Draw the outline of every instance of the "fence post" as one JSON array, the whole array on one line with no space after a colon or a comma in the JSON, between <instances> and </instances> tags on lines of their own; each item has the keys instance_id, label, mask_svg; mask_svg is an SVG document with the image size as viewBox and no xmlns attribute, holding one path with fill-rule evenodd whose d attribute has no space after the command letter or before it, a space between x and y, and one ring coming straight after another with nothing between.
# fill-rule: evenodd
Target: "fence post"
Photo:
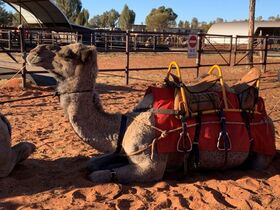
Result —
<instances>
[{"instance_id":1,"label":"fence post","mask_svg":"<svg viewBox=\"0 0 280 210\"><path fill-rule=\"evenodd\" d=\"M26 58L25 41L25 36L24 29L22 25L21 24L18 28L20 33L20 44L22 60L23 61L21 70L22 78L22 87L25 88L26 88Z\"/></svg>"},{"instance_id":2,"label":"fence post","mask_svg":"<svg viewBox=\"0 0 280 210\"><path fill-rule=\"evenodd\" d=\"M112 51L113 47L113 33L111 31L110 36L110 48Z\"/></svg>"},{"instance_id":3,"label":"fence post","mask_svg":"<svg viewBox=\"0 0 280 210\"><path fill-rule=\"evenodd\" d=\"M76 32L76 42L77 44L79 40L78 39L78 32Z\"/></svg>"},{"instance_id":4,"label":"fence post","mask_svg":"<svg viewBox=\"0 0 280 210\"><path fill-rule=\"evenodd\" d=\"M202 34L200 33L199 32L197 37L198 37L197 53L196 64L197 72L197 76L196 74L197 78L199 75L199 71L201 62L202 46Z\"/></svg>"},{"instance_id":5,"label":"fence post","mask_svg":"<svg viewBox=\"0 0 280 210\"><path fill-rule=\"evenodd\" d=\"M126 85L130 84L129 83L129 62L130 46L130 34L128 30L126 32L126 64L125 71Z\"/></svg>"},{"instance_id":6,"label":"fence post","mask_svg":"<svg viewBox=\"0 0 280 210\"><path fill-rule=\"evenodd\" d=\"M153 38L153 51L157 50L156 49L156 47L157 43L156 45L157 39L156 35L154 35Z\"/></svg>"},{"instance_id":7,"label":"fence post","mask_svg":"<svg viewBox=\"0 0 280 210\"><path fill-rule=\"evenodd\" d=\"M232 61L231 63L232 57L233 43L233 36L231 36L230 39L230 47L229 60L229 66L232 66Z\"/></svg>"},{"instance_id":8,"label":"fence post","mask_svg":"<svg viewBox=\"0 0 280 210\"><path fill-rule=\"evenodd\" d=\"M264 41L264 47L263 60L261 69L264 74L266 72L267 58L268 44L268 35L266 35Z\"/></svg>"},{"instance_id":9,"label":"fence post","mask_svg":"<svg viewBox=\"0 0 280 210\"><path fill-rule=\"evenodd\" d=\"M105 41L104 39L105 43L105 52L109 51L108 50L108 36L107 32L103 32L105 33Z\"/></svg>"},{"instance_id":10,"label":"fence post","mask_svg":"<svg viewBox=\"0 0 280 210\"><path fill-rule=\"evenodd\" d=\"M237 55L238 45L238 35L236 35L235 38L234 51L234 61L233 66L237 65L236 64Z\"/></svg>"},{"instance_id":11,"label":"fence post","mask_svg":"<svg viewBox=\"0 0 280 210\"><path fill-rule=\"evenodd\" d=\"M11 50L11 30L9 30L8 33L8 49Z\"/></svg>"}]
</instances>

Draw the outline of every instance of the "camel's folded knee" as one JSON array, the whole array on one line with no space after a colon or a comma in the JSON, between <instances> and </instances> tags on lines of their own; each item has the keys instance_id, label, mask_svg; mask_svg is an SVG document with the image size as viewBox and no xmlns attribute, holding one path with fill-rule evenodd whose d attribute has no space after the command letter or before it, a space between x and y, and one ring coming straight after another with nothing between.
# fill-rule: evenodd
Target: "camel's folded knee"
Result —
<instances>
[{"instance_id":1,"label":"camel's folded knee","mask_svg":"<svg viewBox=\"0 0 280 210\"><path fill-rule=\"evenodd\" d=\"M24 142L20 142L22 143L17 144L11 148L7 148L6 152L4 155L0 156L0 178L2 178L8 176L12 171L16 165L18 163L28 158L35 150L35 145L31 143Z\"/></svg>"}]
</instances>

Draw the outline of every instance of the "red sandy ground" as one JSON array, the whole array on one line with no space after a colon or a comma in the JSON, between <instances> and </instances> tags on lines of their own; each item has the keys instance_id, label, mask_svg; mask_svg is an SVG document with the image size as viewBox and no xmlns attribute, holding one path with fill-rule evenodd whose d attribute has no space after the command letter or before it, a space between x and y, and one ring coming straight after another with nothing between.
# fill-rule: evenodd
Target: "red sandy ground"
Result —
<instances>
[{"instance_id":1,"label":"red sandy ground","mask_svg":"<svg viewBox=\"0 0 280 210\"><path fill-rule=\"evenodd\" d=\"M0 179L0 209L150 209L229 209L233 208L240 209L280 209L280 159L279 150L275 159L268 169L260 172L256 171L229 170L224 172L202 172L178 181L175 177L169 177L158 183L122 185L113 183L107 184L93 184L87 178L87 173L84 167L89 157L98 154L96 150L83 143L76 135L64 115L57 98L50 97L1 105L1 112L6 115L13 127L12 139L14 144L24 140L32 142L37 145L37 151L27 160L18 165L9 177ZM142 96L149 85L162 82L167 71L131 72L130 85L125 87L123 73L111 73L100 72L97 87L106 110L110 112L120 111L124 113L132 109ZM280 84L277 80L277 66L268 66L268 72L264 74L261 84L261 95L265 99L267 110L275 123L278 150L280 149L279 131L280 127L280 101L278 105ZM14 79L8 82L0 82L0 97L1 101L15 98L44 95L53 92L53 88L41 88L30 86L25 90L21 90L19 79ZM146 56L142 54L134 56L131 62L132 67L145 67L150 65L159 66L167 66L169 62L175 60L181 65L191 64L192 61L187 60L185 55L173 54L158 54ZM107 55L101 54L99 58L99 68L122 68L125 64L124 55ZM245 68L230 69L224 67L225 77L231 84L246 72ZM187 81L193 79L195 74L193 70L188 70L183 73ZM209 56L210 61L216 62L217 58Z\"/></svg>"}]
</instances>

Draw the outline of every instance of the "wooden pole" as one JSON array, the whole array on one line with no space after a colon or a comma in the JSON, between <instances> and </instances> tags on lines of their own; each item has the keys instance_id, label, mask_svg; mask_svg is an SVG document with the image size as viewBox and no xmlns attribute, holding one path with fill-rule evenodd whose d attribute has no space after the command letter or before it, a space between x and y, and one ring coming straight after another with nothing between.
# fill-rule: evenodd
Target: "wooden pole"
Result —
<instances>
[{"instance_id":1,"label":"wooden pole","mask_svg":"<svg viewBox=\"0 0 280 210\"><path fill-rule=\"evenodd\" d=\"M250 67L254 66L253 65L253 48L254 36L254 32L255 14L255 8L256 0L250 0L249 11L249 22L248 37L249 35L248 42L248 55L247 60Z\"/></svg>"}]
</instances>

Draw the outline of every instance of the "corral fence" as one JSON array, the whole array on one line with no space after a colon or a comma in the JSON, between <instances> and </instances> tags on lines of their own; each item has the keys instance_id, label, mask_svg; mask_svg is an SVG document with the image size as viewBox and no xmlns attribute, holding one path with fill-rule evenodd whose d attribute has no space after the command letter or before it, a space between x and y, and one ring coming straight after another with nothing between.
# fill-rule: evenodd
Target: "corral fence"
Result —
<instances>
[{"instance_id":1,"label":"corral fence","mask_svg":"<svg viewBox=\"0 0 280 210\"><path fill-rule=\"evenodd\" d=\"M126 59L125 68L117 69L100 69L100 71L120 71L125 73L125 83L129 84L129 71L163 70L167 67L155 67L135 68L130 66L130 54L141 52L178 52L185 53L187 58L189 33L147 32L96 30L89 30L76 32L74 31L51 31L47 29L30 28L26 29L8 28L0 28L0 52L7 53L16 63L17 61L11 53L17 52L21 53L23 61L20 71L23 79L23 85L25 88L26 75L32 72L26 71L26 54L33 48L39 44L45 44L64 45L72 43L80 42L87 45L96 45L98 52L118 52L126 54ZM267 59L269 55L276 56L280 56L280 37L272 36L256 36L252 37L246 36L236 36L208 34L198 33L197 53L194 65L181 66L182 69L196 69L198 76L200 67L207 67L216 64L223 66L256 65L261 65L264 72L267 64L280 64L280 61L271 61ZM212 63L206 62L202 57L209 55L217 55L220 59L219 63ZM248 63L246 58L249 53L253 53L259 57L259 59L254 59L254 63ZM248 49L247 44L249 39L253 39L254 44L253 49ZM10 72L0 73L0 75L5 75L14 74L15 72ZM33 74L39 72L32 71ZM41 71L39 73L45 73Z\"/></svg>"}]
</instances>

